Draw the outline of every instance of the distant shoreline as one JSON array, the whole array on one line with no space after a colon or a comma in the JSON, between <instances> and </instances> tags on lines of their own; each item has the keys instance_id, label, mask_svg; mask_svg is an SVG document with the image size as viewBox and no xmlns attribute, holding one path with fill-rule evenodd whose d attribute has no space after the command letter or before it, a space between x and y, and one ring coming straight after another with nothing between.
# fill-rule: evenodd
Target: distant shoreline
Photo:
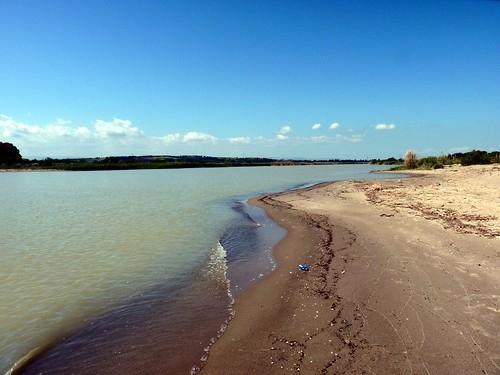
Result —
<instances>
[{"instance_id":1,"label":"distant shoreline","mask_svg":"<svg viewBox=\"0 0 500 375\"><path fill-rule=\"evenodd\" d=\"M31 172L59 172L62 170L50 169L45 169L23 168L2 168L4 169L0 169L0 173L12 173Z\"/></svg>"}]
</instances>

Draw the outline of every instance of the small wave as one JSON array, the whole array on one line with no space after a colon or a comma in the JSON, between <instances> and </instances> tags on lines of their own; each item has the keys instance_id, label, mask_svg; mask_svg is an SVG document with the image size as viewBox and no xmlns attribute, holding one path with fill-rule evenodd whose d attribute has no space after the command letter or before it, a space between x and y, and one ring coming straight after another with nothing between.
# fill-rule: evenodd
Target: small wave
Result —
<instances>
[{"instance_id":1,"label":"small wave","mask_svg":"<svg viewBox=\"0 0 500 375\"><path fill-rule=\"evenodd\" d=\"M246 200L244 201L238 200L240 201L234 201L232 207L232 209L239 213L241 215L246 219L247 219L250 224L253 225L257 226L261 226L246 210L247 205L248 205Z\"/></svg>"},{"instance_id":2,"label":"small wave","mask_svg":"<svg viewBox=\"0 0 500 375\"><path fill-rule=\"evenodd\" d=\"M14 375L18 374L35 358L45 349L41 347L37 347L31 350L17 361L14 364L5 374L6 375Z\"/></svg>"},{"instance_id":3,"label":"small wave","mask_svg":"<svg viewBox=\"0 0 500 375\"><path fill-rule=\"evenodd\" d=\"M204 349L205 354L200 359L200 365L194 365L191 369L191 375L199 373L206 363L208 359L210 350L211 348L216 342L225 332L230 322L234 318L235 312L233 306L235 301L231 292L230 281L227 276L228 265L227 262L227 252L219 241L216 246L211 251L206 274L218 282L223 282L226 286L227 294L229 298L228 311L228 317L221 325L215 336L211 337L208 344Z\"/></svg>"}]
</instances>

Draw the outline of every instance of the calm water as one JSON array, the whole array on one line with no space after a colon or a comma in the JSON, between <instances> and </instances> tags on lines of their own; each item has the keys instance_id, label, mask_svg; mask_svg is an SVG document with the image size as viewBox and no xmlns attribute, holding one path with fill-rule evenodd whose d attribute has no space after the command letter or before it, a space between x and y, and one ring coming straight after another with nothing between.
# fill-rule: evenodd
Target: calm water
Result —
<instances>
[{"instance_id":1,"label":"calm water","mask_svg":"<svg viewBox=\"0 0 500 375\"><path fill-rule=\"evenodd\" d=\"M284 235L284 231L268 219L262 211L246 204L246 198L259 193L276 191L322 181L382 177L368 174L372 166L313 166L93 172L0 173L0 373L6 372L17 360L36 348L44 348L44 354L26 369L26 373L79 374L138 372L159 373L188 373L204 354L211 341L224 327L224 321L230 317L232 297L240 290L273 269L271 247Z\"/></svg>"}]
</instances>

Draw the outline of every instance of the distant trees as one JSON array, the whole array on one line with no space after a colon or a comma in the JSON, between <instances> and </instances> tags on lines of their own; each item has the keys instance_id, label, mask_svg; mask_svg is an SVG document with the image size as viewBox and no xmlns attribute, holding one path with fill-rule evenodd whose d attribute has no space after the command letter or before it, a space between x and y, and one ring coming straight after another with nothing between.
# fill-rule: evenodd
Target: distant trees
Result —
<instances>
[{"instance_id":1,"label":"distant trees","mask_svg":"<svg viewBox=\"0 0 500 375\"><path fill-rule=\"evenodd\" d=\"M478 150L474 150L467 152L436 156L430 156L421 158L417 158L416 152L409 150L404 157L404 167L397 167L393 169L440 169L453 164L460 164L464 166L487 164L500 163L500 151L492 151L490 152Z\"/></svg>"},{"instance_id":2,"label":"distant trees","mask_svg":"<svg viewBox=\"0 0 500 375\"><path fill-rule=\"evenodd\" d=\"M0 142L0 164L3 164L10 165L18 163L22 161L22 157L17 147L10 143L4 142Z\"/></svg>"},{"instance_id":3,"label":"distant trees","mask_svg":"<svg viewBox=\"0 0 500 375\"><path fill-rule=\"evenodd\" d=\"M370 164L385 165L402 165L404 162L402 158L401 159L397 159L393 157L390 157L386 159L374 159L370 160Z\"/></svg>"},{"instance_id":4,"label":"distant trees","mask_svg":"<svg viewBox=\"0 0 500 375\"><path fill-rule=\"evenodd\" d=\"M478 150L474 150L464 154L461 158L461 163L463 166L483 164L489 164L493 162L494 162L494 155L489 156L491 155L487 152Z\"/></svg>"}]
</instances>

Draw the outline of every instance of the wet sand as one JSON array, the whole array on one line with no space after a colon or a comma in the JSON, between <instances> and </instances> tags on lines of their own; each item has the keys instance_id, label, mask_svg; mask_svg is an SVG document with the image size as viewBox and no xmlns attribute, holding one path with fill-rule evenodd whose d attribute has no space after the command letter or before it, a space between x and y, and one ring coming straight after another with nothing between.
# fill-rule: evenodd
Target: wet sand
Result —
<instances>
[{"instance_id":1,"label":"wet sand","mask_svg":"<svg viewBox=\"0 0 500 375\"><path fill-rule=\"evenodd\" d=\"M500 166L454 167L403 180L356 181L321 184L311 188L256 198L253 203L264 208L273 219L288 230L288 234L274 249L279 266L276 271L237 298L234 308L236 315L223 337L214 345L202 374L475 374L500 374ZM296 267L301 261L311 264L311 271L302 274Z\"/></svg>"}]
</instances>

